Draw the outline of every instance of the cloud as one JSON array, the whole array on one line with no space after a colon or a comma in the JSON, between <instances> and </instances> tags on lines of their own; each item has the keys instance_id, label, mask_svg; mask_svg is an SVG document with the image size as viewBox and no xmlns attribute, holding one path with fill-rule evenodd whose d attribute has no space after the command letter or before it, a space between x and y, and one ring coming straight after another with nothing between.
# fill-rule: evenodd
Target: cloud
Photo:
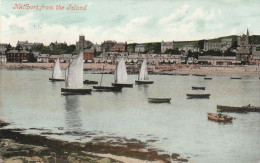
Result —
<instances>
[{"instance_id":1,"label":"cloud","mask_svg":"<svg viewBox=\"0 0 260 163\"><path fill-rule=\"evenodd\" d=\"M148 17L138 17L140 18L135 18L130 21L130 22L125 25L124 25L121 27L116 28L123 33L127 33L132 31L133 30L137 29L139 27L145 24L149 21L150 18Z\"/></svg>"},{"instance_id":2,"label":"cloud","mask_svg":"<svg viewBox=\"0 0 260 163\"><path fill-rule=\"evenodd\" d=\"M9 28L9 27L13 25L17 27L22 28L28 29L30 27L31 23L36 22L33 19L33 13L31 13L33 12L29 13L23 16L18 16L11 14L7 17L2 16L1 19L2 17L2 22L4 22L3 26L2 24L2 29L3 31L7 31Z\"/></svg>"},{"instance_id":3,"label":"cloud","mask_svg":"<svg viewBox=\"0 0 260 163\"><path fill-rule=\"evenodd\" d=\"M200 8L197 8L191 16L191 19L198 19L209 20L213 20L211 19L215 18L215 12L216 11L212 10L209 12L207 12Z\"/></svg>"},{"instance_id":4,"label":"cloud","mask_svg":"<svg viewBox=\"0 0 260 163\"><path fill-rule=\"evenodd\" d=\"M69 44L75 44L78 39L79 34L86 34L86 39L93 40L97 37L97 35L102 29L103 28L99 26L93 27L89 27L83 26L85 27L71 26L67 27L62 25L59 25L41 24L35 20L31 12L29 14L22 16L18 17L13 15L9 15L8 17L2 17L2 19L5 23L2 30L2 38L1 42L5 42L10 43L13 45L16 45L17 41L27 40L30 42L43 42L44 44L48 44L55 41L62 42L66 41Z\"/></svg>"},{"instance_id":5,"label":"cloud","mask_svg":"<svg viewBox=\"0 0 260 163\"><path fill-rule=\"evenodd\" d=\"M168 16L161 19L159 22L161 24L169 23L170 21L174 19L178 16L186 13L189 6L190 5L186 4L184 5L179 8L174 12Z\"/></svg>"}]
</instances>

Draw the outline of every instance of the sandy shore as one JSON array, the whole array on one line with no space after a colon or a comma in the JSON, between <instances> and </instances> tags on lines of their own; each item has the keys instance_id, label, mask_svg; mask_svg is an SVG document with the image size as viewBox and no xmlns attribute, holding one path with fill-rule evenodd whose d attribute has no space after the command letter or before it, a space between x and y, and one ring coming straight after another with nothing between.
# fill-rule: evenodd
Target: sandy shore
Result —
<instances>
[{"instance_id":1,"label":"sandy shore","mask_svg":"<svg viewBox=\"0 0 260 163\"><path fill-rule=\"evenodd\" d=\"M192 75L193 74L214 75L221 75L225 74L229 75L246 74L260 75L260 66L253 65L241 66L220 66L218 67L214 66L210 66L188 65L168 65L150 66L149 64L148 69L150 74L167 74L171 75L186 74ZM1 63L1 68L14 69L31 68L52 69L54 65L54 63ZM113 73L116 67L116 65L105 64L85 63L84 66L84 70L87 71L94 73L102 73L103 68L104 66L104 73ZM141 66L135 65L127 65L127 70L129 74L138 74L140 67ZM68 63L61 63L61 68L64 69L68 66Z\"/></svg>"}]
</instances>

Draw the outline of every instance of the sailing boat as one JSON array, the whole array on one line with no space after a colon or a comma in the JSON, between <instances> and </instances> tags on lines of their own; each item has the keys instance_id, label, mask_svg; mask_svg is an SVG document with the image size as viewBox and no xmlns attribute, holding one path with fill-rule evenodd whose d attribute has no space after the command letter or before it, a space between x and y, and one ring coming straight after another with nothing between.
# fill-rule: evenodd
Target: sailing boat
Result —
<instances>
[{"instance_id":1,"label":"sailing boat","mask_svg":"<svg viewBox=\"0 0 260 163\"><path fill-rule=\"evenodd\" d=\"M147 67L147 61L145 58L141 66L140 72L138 78L139 79L134 82L137 84L153 84L154 81L150 81L149 79Z\"/></svg>"},{"instance_id":2,"label":"sailing boat","mask_svg":"<svg viewBox=\"0 0 260 163\"><path fill-rule=\"evenodd\" d=\"M95 89L101 92L106 91L118 92L122 91L122 87L110 86L101 86L103 77L104 65L103 68L101 78L100 85L98 86L93 86L93 89Z\"/></svg>"},{"instance_id":3,"label":"sailing boat","mask_svg":"<svg viewBox=\"0 0 260 163\"><path fill-rule=\"evenodd\" d=\"M63 79L62 76L62 71L61 71L59 58L57 58L55 63L54 66L52 76L52 78L49 78L49 80L54 81L65 81L64 77Z\"/></svg>"},{"instance_id":4,"label":"sailing boat","mask_svg":"<svg viewBox=\"0 0 260 163\"><path fill-rule=\"evenodd\" d=\"M115 83L112 83L113 86L122 87L133 87L133 84L129 83L128 84L128 79L127 75L126 66L124 60L124 58L122 57L119 62L114 73Z\"/></svg>"},{"instance_id":5,"label":"sailing boat","mask_svg":"<svg viewBox=\"0 0 260 163\"><path fill-rule=\"evenodd\" d=\"M91 93L92 89L87 89L83 88L83 52L80 52L80 53L69 65L66 70L65 77L65 87L67 88L61 88L61 92L71 93L76 94L87 94Z\"/></svg>"}]
</instances>

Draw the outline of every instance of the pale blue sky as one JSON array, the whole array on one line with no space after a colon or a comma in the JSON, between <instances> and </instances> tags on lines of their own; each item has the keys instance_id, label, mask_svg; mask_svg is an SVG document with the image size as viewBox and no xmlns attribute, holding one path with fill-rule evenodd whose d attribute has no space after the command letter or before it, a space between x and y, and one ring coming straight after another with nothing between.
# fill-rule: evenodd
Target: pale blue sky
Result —
<instances>
[{"instance_id":1,"label":"pale blue sky","mask_svg":"<svg viewBox=\"0 0 260 163\"><path fill-rule=\"evenodd\" d=\"M228 35L239 35L244 33L248 27L251 34L260 35L260 0L192 0L2 0L1 9L1 38L0 42L5 42L15 44L19 40L27 40L31 42L41 42L48 44L52 41L64 42L65 41L70 44L75 43L81 33L90 41L100 43L105 40L112 40L132 42L143 42L172 41L193 40L213 38ZM56 6L60 4L66 7L70 4L77 5L87 5L87 11L57 11L13 10L12 8L15 3L23 4Z\"/></svg>"}]
</instances>

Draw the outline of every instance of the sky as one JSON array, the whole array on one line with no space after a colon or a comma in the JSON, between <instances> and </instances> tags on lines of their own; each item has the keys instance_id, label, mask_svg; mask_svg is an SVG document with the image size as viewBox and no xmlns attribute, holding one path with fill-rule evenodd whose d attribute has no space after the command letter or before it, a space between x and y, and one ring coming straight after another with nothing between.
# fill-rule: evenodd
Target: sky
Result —
<instances>
[{"instance_id":1,"label":"sky","mask_svg":"<svg viewBox=\"0 0 260 163\"><path fill-rule=\"evenodd\" d=\"M0 18L1 22L0 35L0 43L10 43L15 46L18 41L41 42L47 45L53 42L66 42L69 44L75 44L78 40L80 35L85 35L86 39L99 44L105 40L115 40L119 42L137 43L150 42L173 41L184 41L215 38L230 35L240 35L244 33L248 27L250 35L260 35L260 0L1 0ZM38 9L12 9L16 4L27 4L31 6L38 5ZM65 9L70 5L87 6L87 10L69 10ZM41 5L48 6L54 6L53 10L39 10ZM56 10L56 5L61 5L65 7L64 10Z\"/></svg>"}]
</instances>

